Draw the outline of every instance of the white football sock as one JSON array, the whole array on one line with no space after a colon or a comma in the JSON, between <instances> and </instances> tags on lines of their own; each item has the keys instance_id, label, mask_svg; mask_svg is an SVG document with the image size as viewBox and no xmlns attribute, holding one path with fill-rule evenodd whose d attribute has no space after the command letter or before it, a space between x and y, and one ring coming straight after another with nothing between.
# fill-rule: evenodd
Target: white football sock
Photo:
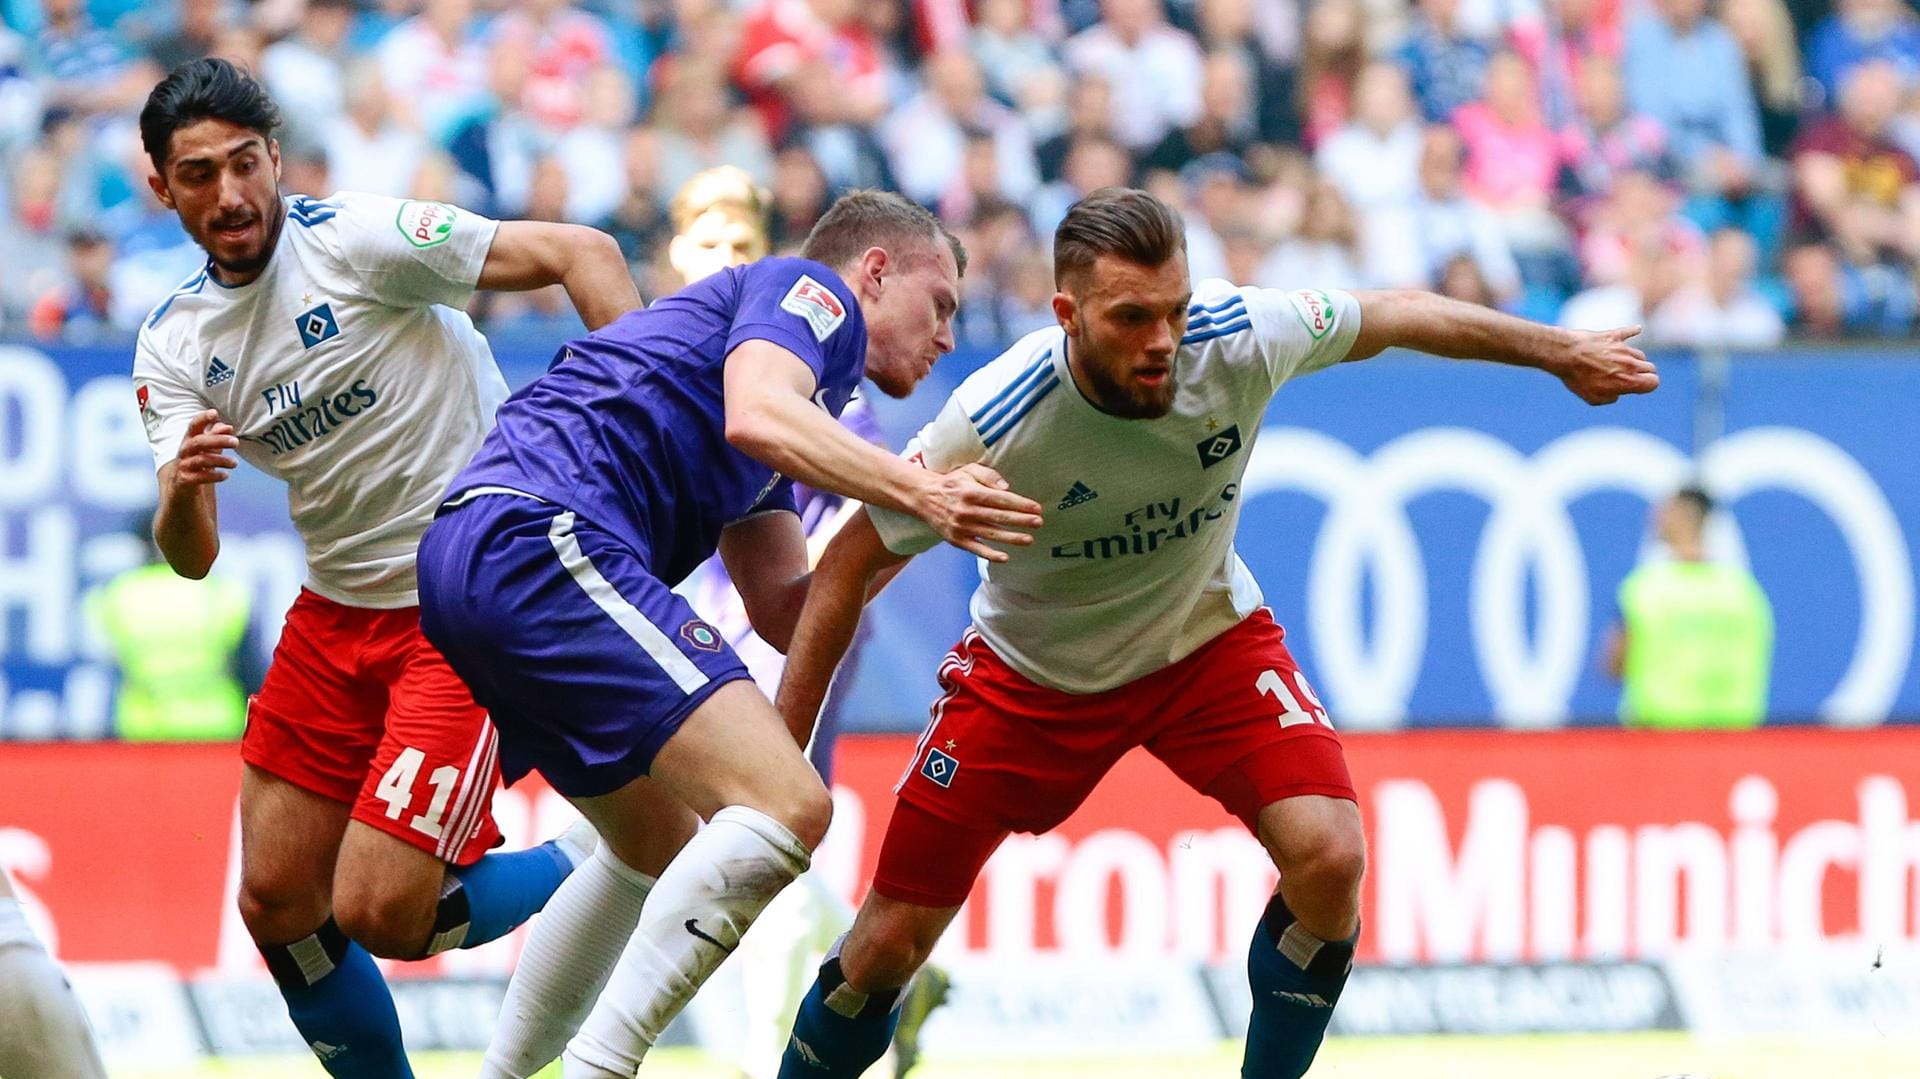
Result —
<instances>
[{"instance_id":1,"label":"white football sock","mask_svg":"<svg viewBox=\"0 0 1920 1079\"><path fill-rule=\"evenodd\" d=\"M525 1079L559 1056L600 993L640 919L643 905L656 879L624 864L602 843L572 873L535 918L513 974L482 1068L482 1079Z\"/></svg>"},{"instance_id":2,"label":"white football sock","mask_svg":"<svg viewBox=\"0 0 1920 1079\"><path fill-rule=\"evenodd\" d=\"M105 1074L86 1017L64 976L30 929L16 897L0 897L0 1075L54 1079L104 1079Z\"/></svg>"},{"instance_id":3,"label":"white football sock","mask_svg":"<svg viewBox=\"0 0 1920 1079\"><path fill-rule=\"evenodd\" d=\"M602 1079L606 1076L632 1076L660 1034L737 945L744 932L770 900L808 867L811 851L778 822L750 807L730 806L719 811L670 864L655 887L643 917L599 1000L564 1054L564 1079Z\"/></svg>"}]
</instances>

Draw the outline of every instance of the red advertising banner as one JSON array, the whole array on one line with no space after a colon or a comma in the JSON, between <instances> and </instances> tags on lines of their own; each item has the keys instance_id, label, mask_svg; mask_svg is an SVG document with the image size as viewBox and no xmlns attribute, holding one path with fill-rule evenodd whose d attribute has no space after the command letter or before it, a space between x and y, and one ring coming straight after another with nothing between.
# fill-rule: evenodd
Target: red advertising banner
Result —
<instances>
[{"instance_id":1,"label":"red advertising banner","mask_svg":"<svg viewBox=\"0 0 1920 1079\"><path fill-rule=\"evenodd\" d=\"M1680 948L1767 950L1826 940L1916 944L1920 834L1909 792L1920 791L1920 728L1810 729L1664 735L1606 730L1523 733L1492 731L1348 735L1346 742L1370 841L1362 958L1387 962L1657 958ZM184 972L257 969L232 903L239 872L234 828L239 766L234 746L0 745L0 859L61 957L76 961L162 960ZM1036 954L1232 959L1275 879L1260 845L1214 804L1188 790L1149 757L1127 757L1075 816L1050 837L1013 837L991 863L945 949L1005 961ZM836 826L815 867L849 897L863 890L913 740L892 736L843 738L837 763ZM495 812L514 846L555 834L572 811L532 779L498 796ZM510 968L516 945L511 941L406 967L406 973L496 973Z\"/></svg>"}]
</instances>

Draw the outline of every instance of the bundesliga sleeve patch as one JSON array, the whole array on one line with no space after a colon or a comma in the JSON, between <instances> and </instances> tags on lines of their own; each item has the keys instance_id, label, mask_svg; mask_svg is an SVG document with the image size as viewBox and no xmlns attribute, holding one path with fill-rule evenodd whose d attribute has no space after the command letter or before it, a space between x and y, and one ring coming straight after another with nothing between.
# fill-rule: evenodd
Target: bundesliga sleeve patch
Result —
<instances>
[{"instance_id":1,"label":"bundesliga sleeve patch","mask_svg":"<svg viewBox=\"0 0 1920 1079\"><path fill-rule=\"evenodd\" d=\"M443 203L422 201L408 201L403 203L396 217L396 227L415 248L425 248L439 245L450 239L457 213L453 208Z\"/></svg>"},{"instance_id":2,"label":"bundesliga sleeve patch","mask_svg":"<svg viewBox=\"0 0 1920 1079\"><path fill-rule=\"evenodd\" d=\"M1313 340L1318 341L1331 331L1336 316L1333 302L1326 292L1315 290L1298 290L1289 294L1288 298Z\"/></svg>"},{"instance_id":3,"label":"bundesliga sleeve patch","mask_svg":"<svg viewBox=\"0 0 1920 1079\"><path fill-rule=\"evenodd\" d=\"M779 304L782 310L799 316L807 322L817 341L823 341L841 325L845 318L845 306L830 290L811 277L803 274L796 280Z\"/></svg>"}]
</instances>

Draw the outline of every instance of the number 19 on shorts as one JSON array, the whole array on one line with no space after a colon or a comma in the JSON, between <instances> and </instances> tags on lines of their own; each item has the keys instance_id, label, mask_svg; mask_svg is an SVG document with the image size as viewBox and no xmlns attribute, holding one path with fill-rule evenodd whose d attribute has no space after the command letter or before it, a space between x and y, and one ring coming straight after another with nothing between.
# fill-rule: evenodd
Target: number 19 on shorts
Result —
<instances>
[{"instance_id":1,"label":"number 19 on shorts","mask_svg":"<svg viewBox=\"0 0 1920 1079\"><path fill-rule=\"evenodd\" d=\"M1332 725L1324 707L1299 670L1290 671L1293 685L1289 687L1287 677L1272 668L1263 672L1256 681L1256 687L1260 693L1276 698L1284 708L1278 719L1281 728L1316 722L1331 729Z\"/></svg>"}]
</instances>

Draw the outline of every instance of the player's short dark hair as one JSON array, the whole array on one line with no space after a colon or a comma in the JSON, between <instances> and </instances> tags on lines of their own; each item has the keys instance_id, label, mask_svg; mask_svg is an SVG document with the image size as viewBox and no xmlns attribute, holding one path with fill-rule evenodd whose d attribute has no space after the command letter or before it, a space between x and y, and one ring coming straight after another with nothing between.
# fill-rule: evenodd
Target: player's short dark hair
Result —
<instances>
[{"instance_id":1,"label":"player's short dark hair","mask_svg":"<svg viewBox=\"0 0 1920 1079\"><path fill-rule=\"evenodd\" d=\"M1703 519L1711 513L1715 504L1713 499L1703 487L1697 484L1690 484L1677 490L1673 496L1676 501L1686 505Z\"/></svg>"},{"instance_id":2,"label":"player's short dark hair","mask_svg":"<svg viewBox=\"0 0 1920 1079\"><path fill-rule=\"evenodd\" d=\"M187 63L175 69L150 92L140 115L139 124L143 147L157 169L163 176L174 132L206 119L218 119L256 132L269 139L282 122L281 113L263 86L246 71L226 59L209 57Z\"/></svg>"},{"instance_id":3,"label":"player's short dark hair","mask_svg":"<svg viewBox=\"0 0 1920 1079\"><path fill-rule=\"evenodd\" d=\"M1069 279L1089 272L1100 255L1111 255L1142 266L1157 267L1185 249L1184 225L1178 212L1150 193L1136 188L1109 187L1098 189L1073 204L1056 229L1054 240L1054 270L1056 284L1064 288Z\"/></svg>"},{"instance_id":4,"label":"player's short dark hair","mask_svg":"<svg viewBox=\"0 0 1920 1079\"><path fill-rule=\"evenodd\" d=\"M850 264L868 249L876 246L891 252L908 253L918 244L945 242L953 255L959 274L964 276L968 259L963 245L932 213L897 193L873 190L853 190L839 197L814 226L803 245L801 256L837 269Z\"/></svg>"}]
</instances>

